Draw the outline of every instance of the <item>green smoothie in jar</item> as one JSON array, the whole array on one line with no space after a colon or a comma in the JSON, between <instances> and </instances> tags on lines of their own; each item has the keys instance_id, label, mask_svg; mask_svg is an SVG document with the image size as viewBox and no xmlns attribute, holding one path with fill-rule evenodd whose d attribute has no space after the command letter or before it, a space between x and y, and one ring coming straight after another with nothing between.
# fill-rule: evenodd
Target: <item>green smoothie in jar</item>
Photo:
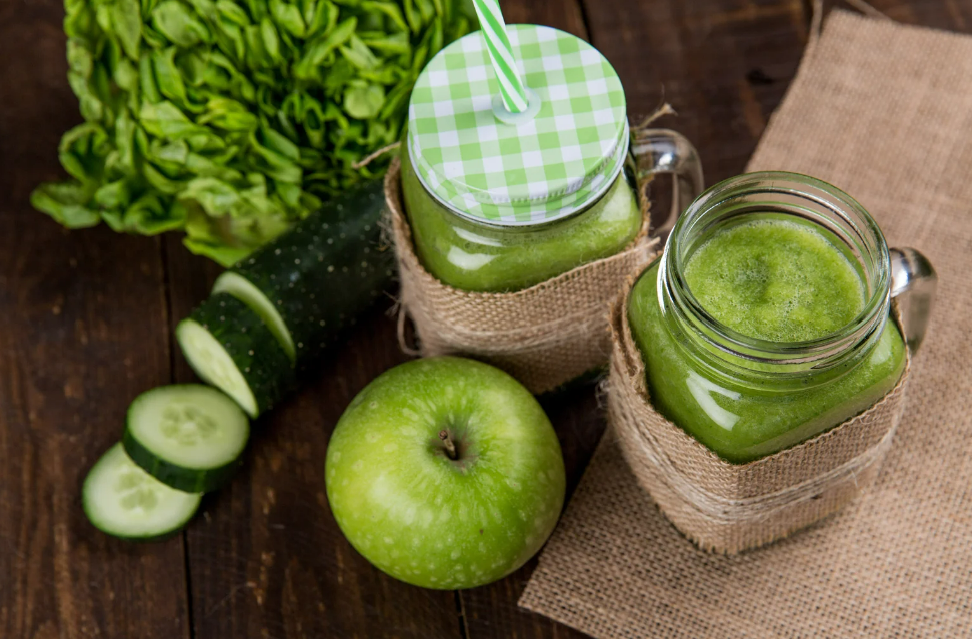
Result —
<instances>
[{"instance_id":1,"label":"green smoothie in jar","mask_svg":"<svg viewBox=\"0 0 972 639\"><path fill-rule=\"evenodd\" d=\"M627 311L629 324L646 366L649 397L657 410L726 460L737 464L763 457L806 440L866 410L894 388L906 366L907 348L897 325L889 317L891 293L891 255L873 219L850 196L823 182L794 174L761 172L725 181L703 194L677 224L663 256L646 270L632 290Z\"/></svg>"},{"instance_id":2,"label":"green smoothie in jar","mask_svg":"<svg viewBox=\"0 0 972 639\"><path fill-rule=\"evenodd\" d=\"M616 254L632 244L642 230L643 218L636 194L624 92L614 69L596 49L577 37L552 28L533 25L507 25L506 32L525 87L526 107L521 113L509 112L500 98L500 82L492 67L483 33L471 33L440 51L420 74L412 93L402 159L403 199L415 249L424 267L442 283L467 291L509 292L527 288L589 262ZM691 145L674 132L665 132L668 149L692 150L680 169L666 172L660 164L645 171L681 173L695 196L701 188L701 170ZM674 154L657 154L671 164Z\"/></svg>"},{"instance_id":3,"label":"green smoothie in jar","mask_svg":"<svg viewBox=\"0 0 972 639\"><path fill-rule=\"evenodd\" d=\"M473 291L507 291L523 289L567 271L578 265L618 253L634 240L642 226L642 217L631 180L623 173L616 178L604 196L586 210L561 221L537 226L526 232L478 222L455 214L429 195L418 180L406 155L402 158L402 190L417 252L425 267L442 282L459 289Z\"/></svg>"}]
</instances>

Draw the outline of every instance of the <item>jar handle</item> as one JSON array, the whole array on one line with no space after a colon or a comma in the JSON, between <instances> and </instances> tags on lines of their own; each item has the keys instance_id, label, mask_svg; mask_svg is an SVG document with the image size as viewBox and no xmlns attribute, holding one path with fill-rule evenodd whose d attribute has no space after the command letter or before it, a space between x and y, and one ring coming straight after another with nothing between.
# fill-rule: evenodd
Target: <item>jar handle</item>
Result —
<instances>
[{"instance_id":1,"label":"jar handle","mask_svg":"<svg viewBox=\"0 0 972 639\"><path fill-rule=\"evenodd\" d=\"M696 149L689 140L679 133L668 129L636 129L632 135L631 150L635 160L635 177L639 186L659 174L673 174L673 192L671 209L666 219L656 224L652 235L662 238L663 243L674 226L678 217L702 191L704 187L702 166Z\"/></svg>"},{"instance_id":2,"label":"jar handle","mask_svg":"<svg viewBox=\"0 0 972 639\"><path fill-rule=\"evenodd\" d=\"M905 340L912 353L917 352L924 338L929 321L937 286L937 275L929 260L923 254L912 248L891 248L889 252L891 265L891 296L897 301L905 335Z\"/></svg>"}]
</instances>

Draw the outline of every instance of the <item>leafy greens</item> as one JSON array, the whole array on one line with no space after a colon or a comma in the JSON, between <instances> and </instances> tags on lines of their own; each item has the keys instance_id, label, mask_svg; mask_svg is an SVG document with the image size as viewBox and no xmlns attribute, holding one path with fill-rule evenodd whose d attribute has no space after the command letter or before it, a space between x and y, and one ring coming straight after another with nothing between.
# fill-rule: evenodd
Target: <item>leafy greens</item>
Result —
<instances>
[{"instance_id":1,"label":"leafy greens","mask_svg":"<svg viewBox=\"0 0 972 639\"><path fill-rule=\"evenodd\" d=\"M105 223L117 231L150 235L170 230L185 230L187 248L227 265L241 259L317 208L322 199L385 170L387 159L356 169L353 164L373 151L399 139L411 89L424 64L445 45L474 27L468 0L65 0L69 84L78 98L84 122L63 134L58 158L72 180L41 185L32 193L32 204L70 229Z\"/></svg>"}]
</instances>

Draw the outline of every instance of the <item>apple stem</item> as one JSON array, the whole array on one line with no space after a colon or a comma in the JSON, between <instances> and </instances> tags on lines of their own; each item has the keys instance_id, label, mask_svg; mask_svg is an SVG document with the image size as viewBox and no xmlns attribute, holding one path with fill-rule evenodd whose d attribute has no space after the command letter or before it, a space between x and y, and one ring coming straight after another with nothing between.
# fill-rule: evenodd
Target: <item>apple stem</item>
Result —
<instances>
[{"instance_id":1,"label":"apple stem","mask_svg":"<svg viewBox=\"0 0 972 639\"><path fill-rule=\"evenodd\" d=\"M454 460L458 459L458 453L455 444L449 434L446 430L441 430L438 435L444 446L449 459Z\"/></svg>"}]
</instances>

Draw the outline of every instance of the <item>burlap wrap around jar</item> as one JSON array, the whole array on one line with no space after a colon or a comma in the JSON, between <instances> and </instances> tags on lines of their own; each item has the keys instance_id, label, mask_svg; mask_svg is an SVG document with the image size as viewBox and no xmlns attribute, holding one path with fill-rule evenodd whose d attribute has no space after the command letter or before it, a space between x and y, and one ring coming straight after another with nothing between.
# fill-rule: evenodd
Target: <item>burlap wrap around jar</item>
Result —
<instances>
[{"instance_id":1,"label":"burlap wrap around jar","mask_svg":"<svg viewBox=\"0 0 972 639\"><path fill-rule=\"evenodd\" d=\"M902 413L911 363L910 352L903 374L891 392L865 412L797 446L745 464L732 464L722 459L653 408L648 392L644 362L631 333L626 311L634 281L630 276L611 313L611 338L612 348L607 406L609 426L618 438L620 447L637 480L675 527L703 549L731 555L778 540L830 515L867 490L873 482L890 447Z\"/></svg>"},{"instance_id":2,"label":"burlap wrap around jar","mask_svg":"<svg viewBox=\"0 0 972 639\"><path fill-rule=\"evenodd\" d=\"M586 373L604 366L608 361L611 345L607 310L620 293L629 274L640 271L659 249L659 241L647 236L648 218L646 213L641 232L629 246L615 255L584 264L551 279L523 290L508 293L474 292L460 290L442 283L425 269L416 254L402 203L399 162L396 158L386 175L385 190L401 283L401 322L408 316L413 321L418 340L418 350L422 356L461 354L485 361L511 374L535 394L551 391Z\"/></svg>"}]
</instances>

